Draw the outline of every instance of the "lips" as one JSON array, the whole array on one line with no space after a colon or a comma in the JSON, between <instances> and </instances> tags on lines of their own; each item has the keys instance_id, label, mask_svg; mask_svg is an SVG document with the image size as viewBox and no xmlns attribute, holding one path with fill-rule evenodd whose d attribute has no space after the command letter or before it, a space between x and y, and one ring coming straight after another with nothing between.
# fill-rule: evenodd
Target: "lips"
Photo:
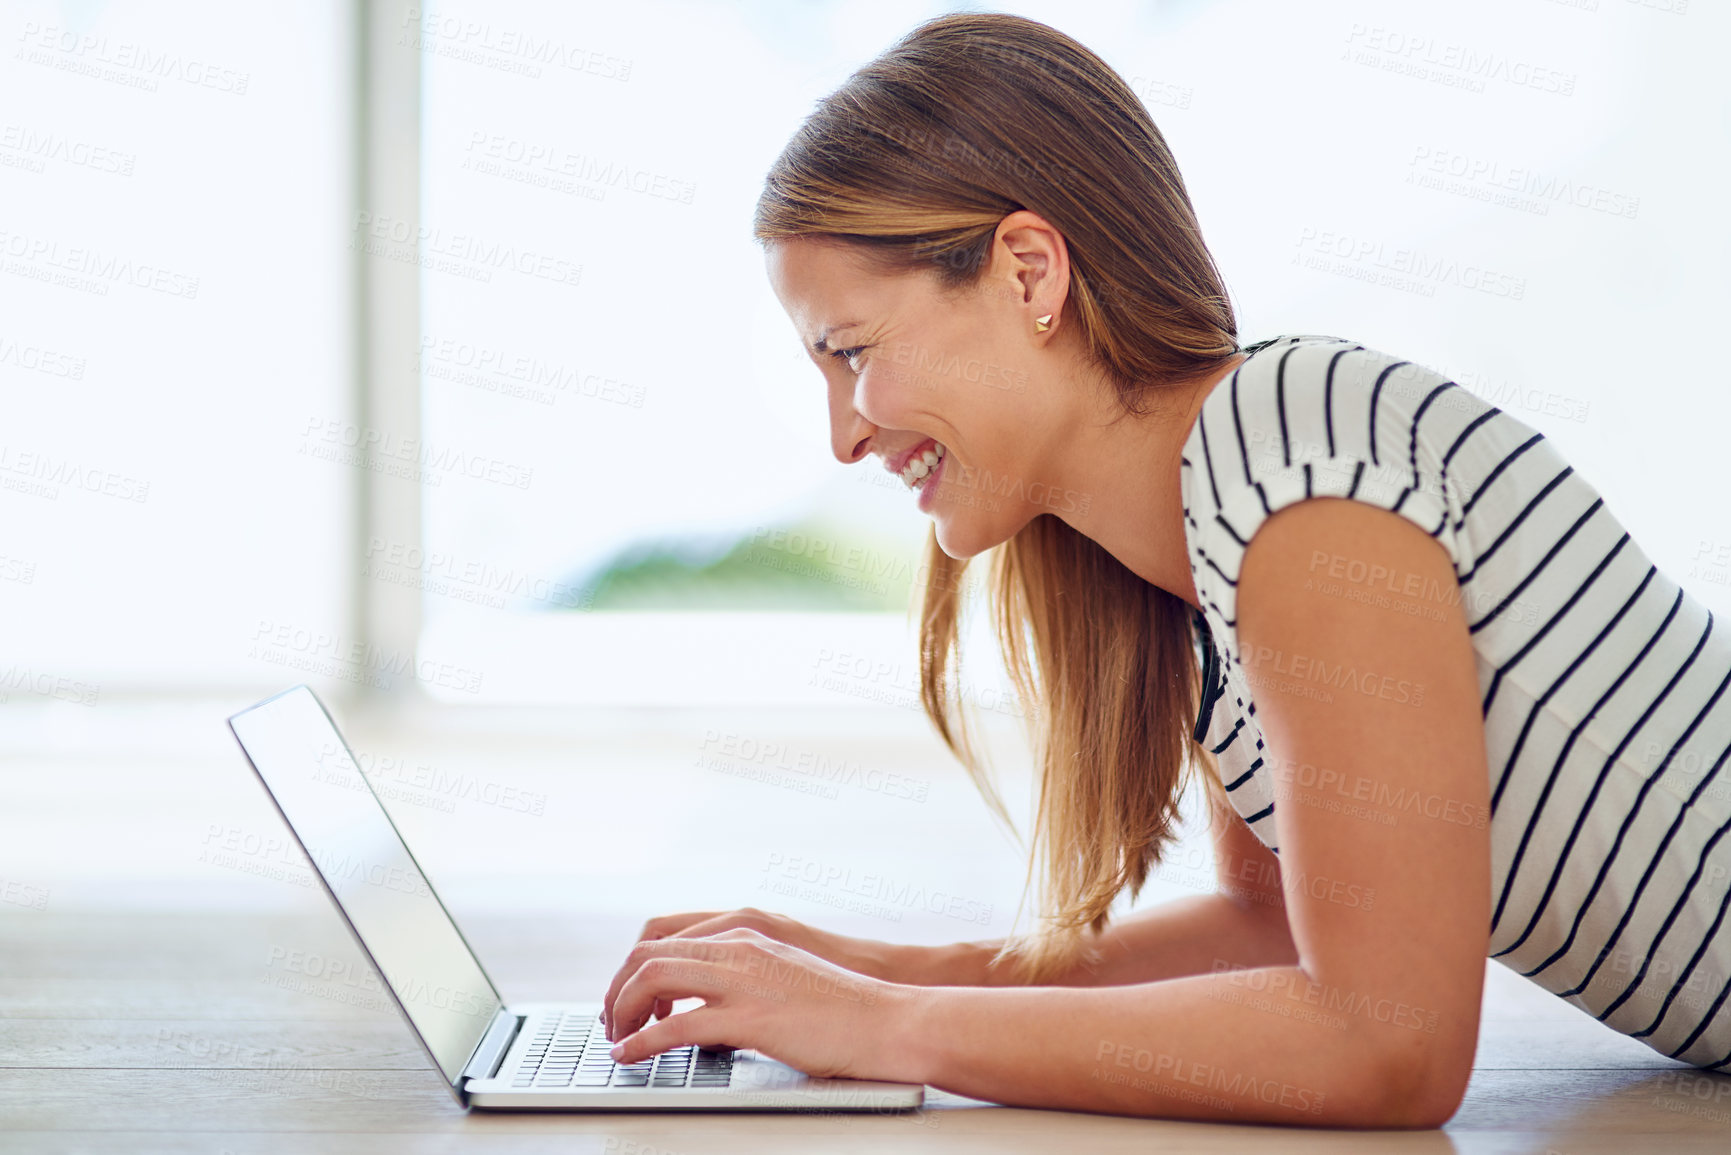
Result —
<instances>
[{"instance_id":1,"label":"lips","mask_svg":"<svg viewBox=\"0 0 1731 1155\"><path fill-rule=\"evenodd\" d=\"M931 468L926 477L916 482L918 489L916 504L920 510L930 513L936 499L935 495L938 487L942 482L947 467L953 455L944 452L941 445L936 448L941 455L935 466Z\"/></svg>"},{"instance_id":2,"label":"lips","mask_svg":"<svg viewBox=\"0 0 1731 1155\"><path fill-rule=\"evenodd\" d=\"M922 446L916 446L914 451L907 455L897 472L905 484L912 488L918 488L923 480L936 470L946 454L946 450L940 443L930 441Z\"/></svg>"},{"instance_id":3,"label":"lips","mask_svg":"<svg viewBox=\"0 0 1731 1155\"><path fill-rule=\"evenodd\" d=\"M917 455L928 449L932 449L937 444L935 439L927 438L915 444L895 460L885 459L883 463L886 471L899 475Z\"/></svg>"}]
</instances>

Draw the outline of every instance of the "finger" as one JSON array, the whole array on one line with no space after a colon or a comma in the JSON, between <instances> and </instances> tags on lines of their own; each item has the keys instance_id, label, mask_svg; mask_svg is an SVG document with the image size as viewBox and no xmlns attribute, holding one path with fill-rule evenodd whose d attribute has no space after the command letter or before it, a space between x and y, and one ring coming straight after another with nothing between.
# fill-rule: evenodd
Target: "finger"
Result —
<instances>
[{"instance_id":1,"label":"finger","mask_svg":"<svg viewBox=\"0 0 1731 1155\"><path fill-rule=\"evenodd\" d=\"M724 917L727 912L690 912L656 917L645 923L639 935L639 941L653 940L681 934L690 926Z\"/></svg>"},{"instance_id":2,"label":"finger","mask_svg":"<svg viewBox=\"0 0 1731 1155\"><path fill-rule=\"evenodd\" d=\"M724 1011L707 1005L693 1010L677 1014L629 1035L612 1048L611 1055L619 1063L640 1062L662 1052L683 1046L694 1045L708 1049L716 1049L749 1045L744 1039L730 1039Z\"/></svg>"},{"instance_id":3,"label":"finger","mask_svg":"<svg viewBox=\"0 0 1731 1155\"><path fill-rule=\"evenodd\" d=\"M694 925L715 922L723 917L724 912L707 912L689 912L653 918L646 922L640 930L636 942L654 941L673 936L693 937L685 932ZM621 982L625 968L621 967L609 988L610 992ZM601 1016L604 1025L606 1021L606 1009L611 1000L604 1000Z\"/></svg>"},{"instance_id":4,"label":"finger","mask_svg":"<svg viewBox=\"0 0 1731 1155\"><path fill-rule=\"evenodd\" d=\"M621 989L613 1005L613 1012L608 1023L608 1038L616 1043L643 1028L656 1001L693 997L702 998L707 1005L717 1001L726 993L727 978L714 963L695 959L664 956L648 959Z\"/></svg>"},{"instance_id":5,"label":"finger","mask_svg":"<svg viewBox=\"0 0 1731 1155\"><path fill-rule=\"evenodd\" d=\"M618 993L641 965L650 957L689 955L695 953L691 946L698 940L676 939L641 940L633 946L626 959L612 979L602 1002L601 1019L603 1025L609 1028L609 1038L614 1037L611 1033L613 1009Z\"/></svg>"},{"instance_id":6,"label":"finger","mask_svg":"<svg viewBox=\"0 0 1731 1155\"><path fill-rule=\"evenodd\" d=\"M707 945L718 941L732 943L743 941L774 941L759 931L746 927L736 926L698 939L681 934L666 938L640 941L633 948L611 982L603 1000L600 1018L610 1038L618 1038L612 1032L612 1016L618 992L646 958L671 956L712 958L717 957L713 948ZM726 924L738 911L711 921L716 924ZM661 1012L651 1009L653 1017L662 1017Z\"/></svg>"},{"instance_id":7,"label":"finger","mask_svg":"<svg viewBox=\"0 0 1731 1155\"><path fill-rule=\"evenodd\" d=\"M690 924L660 937L665 938L686 938L707 937L741 927L742 921L739 912L724 912Z\"/></svg>"}]
</instances>

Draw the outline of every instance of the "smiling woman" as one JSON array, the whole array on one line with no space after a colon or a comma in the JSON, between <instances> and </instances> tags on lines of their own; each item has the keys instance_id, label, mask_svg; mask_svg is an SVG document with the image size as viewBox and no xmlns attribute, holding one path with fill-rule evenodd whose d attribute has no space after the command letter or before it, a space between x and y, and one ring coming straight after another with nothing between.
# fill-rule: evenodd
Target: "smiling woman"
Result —
<instances>
[{"instance_id":1,"label":"smiling woman","mask_svg":"<svg viewBox=\"0 0 1731 1155\"><path fill-rule=\"evenodd\" d=\"M1014 16L957 14L923 24L818 106L768 173L755 224L772 286L827 384L833 454L848 465L872 456L909 486L934 522L920 640L922 696L933 722L1001 814L959 714L956 664L964 567L989 550L997 633L1037 741L1039 927L1002 941L913 948L844 938L755 910L677 915L651 921L607 994L608 1031L626 1060L690 1042L755 1047L813 1073L920 1082L1003 1103L1163 1116L1337 1126L1438 1126L1460 1105L1473 1059L1487 953L1659 1052L1708 1069L1731 1065L1731 938L1727 938L1731 637L1638 549L1598 494L1541 434L1434 371L1351 341L1302 333L1239 346L1233 314L1169 150L1136 95L1094 53L1049 27ZM1178 799L1189 770L1200 769L1212 808L1219 892L1108 921L1114 899L1136 893L1172 839ZM772 990L741 991L735 972L773 977ZM672 1001L690 995L706 1005L670 1015Z\"/></svg>"}]
</instances>

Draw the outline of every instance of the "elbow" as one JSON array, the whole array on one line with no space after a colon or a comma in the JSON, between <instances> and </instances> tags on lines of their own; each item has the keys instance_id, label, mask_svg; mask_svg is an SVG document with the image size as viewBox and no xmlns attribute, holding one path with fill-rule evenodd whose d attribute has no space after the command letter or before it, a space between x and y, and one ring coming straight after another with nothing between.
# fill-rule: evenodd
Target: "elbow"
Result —
<instances>
[{"instance_id":1,"label":"elbow","mask_svg":"<svg viewBox=\"0 0 1731 1155\"><path fill-rule=\"evenodd\" d=\"M1369 1128L1398 1129L1440 1129L1456 1112L1463 1101L1472 1070L1472 1056L1431 1037L1418 1044L1416 1039L1395 1050L1366 1048L1362 1053L1370 1057L1360 1065L1361 1094L1352 1106L1353 1125Z\"/></svg>"}]
</instances>

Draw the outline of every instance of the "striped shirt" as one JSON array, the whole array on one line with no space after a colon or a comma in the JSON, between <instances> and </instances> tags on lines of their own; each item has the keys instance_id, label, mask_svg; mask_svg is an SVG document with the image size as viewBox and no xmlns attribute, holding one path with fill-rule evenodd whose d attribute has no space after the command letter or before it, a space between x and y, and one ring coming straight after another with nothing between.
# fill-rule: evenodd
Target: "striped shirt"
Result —
<instances>
[{"instance_id":1,"label":"striped shirt","mask_svg":"<svg viewBox=\"0 0 1731 1155\"><path fill-rule=\"evenodd\" d=\"M1181 469L1188 552L1206 629L1198 634L1220 654L1205 731L1233 807L1276 854L1275 780L1300 798L1386 825L1436 819L1489 827L1492 861L1491 956L1611 1026L1674 1058L1708 1069L1731 1066L1731 899L1731 632L1643 553L1596 490L1542 434L1433 370L1339 338L1299 334L1260 342L1209 394L1185 442ZM1458 603L1470 630L1481 696L1490 778L1490 816L1436 793L1402 791L1276 756L1265 748L1252 691L1262 687L1321 700L1356 691L1418 708L1425 688L1390 671L1358 669L1259 651L1243 661L1236 633L1236 586L1247 543L1271 513L1311 496L1345 497L1392 511L1425 531L1448 551L1457 581L1444 590L1356 559L1313 552L1306 583L1389 613L1435 616Z\"/></svg>"}]
</instances>

